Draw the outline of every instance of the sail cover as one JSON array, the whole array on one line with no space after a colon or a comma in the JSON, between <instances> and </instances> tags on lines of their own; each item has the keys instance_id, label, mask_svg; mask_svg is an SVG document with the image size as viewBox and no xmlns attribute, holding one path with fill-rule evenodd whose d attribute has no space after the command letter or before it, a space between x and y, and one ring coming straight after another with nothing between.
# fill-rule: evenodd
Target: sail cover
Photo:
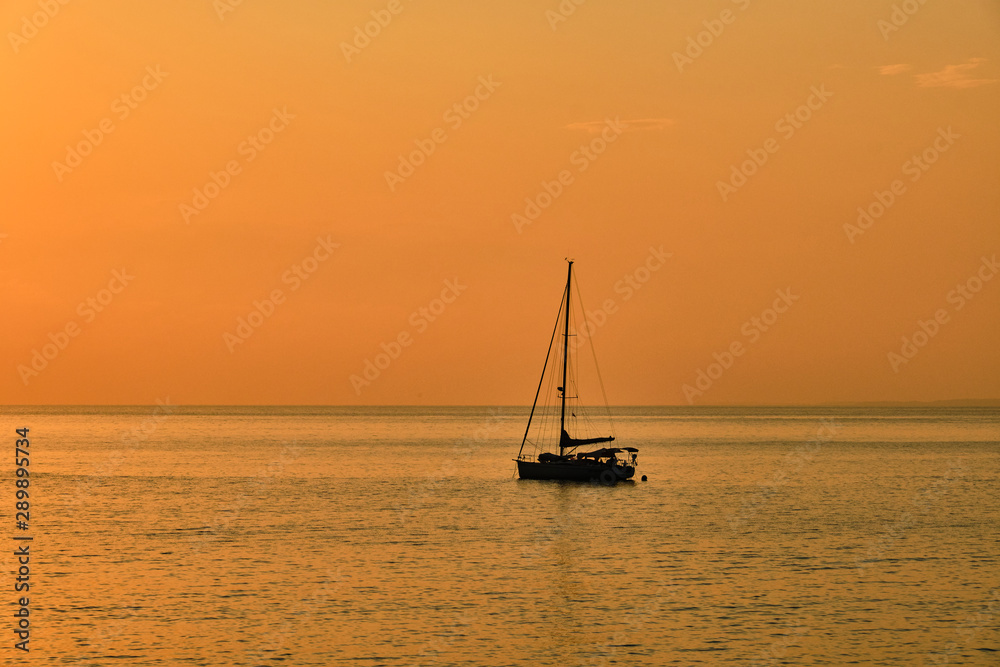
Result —
<instances>
[{"instance_id":1,"label":"sail cover","mask_svg":"<svg viewBox=\"0 0 1000 667\"><path fill-rule=\"evenodd\" d=\"M583 439L577 439L571 438L565 430L562 430L560 442L560 448L569 448L587 445L614 441L615 437L603 437Z\"/></svg>"}]
</instances>

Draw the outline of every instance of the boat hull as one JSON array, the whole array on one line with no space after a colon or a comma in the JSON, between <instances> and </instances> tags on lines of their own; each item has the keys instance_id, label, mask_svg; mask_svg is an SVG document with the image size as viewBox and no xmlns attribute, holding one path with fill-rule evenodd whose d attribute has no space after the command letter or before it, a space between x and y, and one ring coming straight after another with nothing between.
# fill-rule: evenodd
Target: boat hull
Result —
<instances>
[{"instance_id":1,"label":"boat hull","mask_svg":"<svg viewBox=\"0 0 1000 667\"><path fill-rule=\"evenodd\" d=\"M620 466L616 468L603 464L590 464L555 462L541 462L517 460L518 474L521 479L585 481L597 480L610 485L622 479L632 478L635 469L630 466Z\"/></svg>"}]
</instances>

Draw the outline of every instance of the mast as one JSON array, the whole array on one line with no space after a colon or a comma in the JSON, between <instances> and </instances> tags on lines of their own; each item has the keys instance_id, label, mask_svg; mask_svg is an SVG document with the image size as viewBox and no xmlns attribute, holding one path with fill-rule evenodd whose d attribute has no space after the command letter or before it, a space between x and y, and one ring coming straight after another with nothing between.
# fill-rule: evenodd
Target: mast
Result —
<instances>
[{"instance_id":1,"label":"mast","mask_svg":"<svg viewBox=\"0 0 1000 667\"><path fill-rule=\"evenodd\" d=\"M564 331L564 343L563 358L561 404L560 435L560 456L562 456L564 448L563 446L565 429L565 419L567 384L568 345L569 331L570 307L571 286L572 268L573 260L568 260L568 272L566 294L566 301Z\"/></svg>"}]
</instances>

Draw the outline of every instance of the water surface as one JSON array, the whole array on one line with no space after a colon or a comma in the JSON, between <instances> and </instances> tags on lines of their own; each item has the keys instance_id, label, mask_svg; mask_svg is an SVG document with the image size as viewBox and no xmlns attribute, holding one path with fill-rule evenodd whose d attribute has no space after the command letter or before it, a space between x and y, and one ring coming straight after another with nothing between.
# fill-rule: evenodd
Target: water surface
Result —
<instances>
[{"instance_id":1,"label":"water surface","mask_svg":"<svg viewBox=\"0 0 1000 667\"><path fill-rule=\"evenodd\" d=\"M513 463L528 411L521 408L3 408L8 428L30 426L32 438L33 565L31 665L686 665L999 664L1000 556L998 485L1000 478L1000 412L988 409L727 408L616 408L618 443L640 447L640 469L650 481L609 487L515 480Z\"/></svg>"}]
</instances>

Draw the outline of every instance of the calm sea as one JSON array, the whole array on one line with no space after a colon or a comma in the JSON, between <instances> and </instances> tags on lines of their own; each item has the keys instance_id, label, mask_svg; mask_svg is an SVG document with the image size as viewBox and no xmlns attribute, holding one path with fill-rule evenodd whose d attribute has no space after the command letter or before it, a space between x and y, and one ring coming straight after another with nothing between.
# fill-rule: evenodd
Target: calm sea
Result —
<instances>
[{"instance_id":1,"label":"calm sea","mask_svg":"<svg viewBox=\"0 0 1000 667\"><path fill-rule=\"evenodd\" d=\"M615 408L619 444L638 446L641 481L611 487L516 480L513 461L525 426L526 408L10 408L1 409L12 450L17 426L31 428L31 654L14 652L13 460L3 466L0 505L5 526L1 664L159 665L995 665L1000 663L1000 411L993 409Z\"/></svg>"}]
</instances>

